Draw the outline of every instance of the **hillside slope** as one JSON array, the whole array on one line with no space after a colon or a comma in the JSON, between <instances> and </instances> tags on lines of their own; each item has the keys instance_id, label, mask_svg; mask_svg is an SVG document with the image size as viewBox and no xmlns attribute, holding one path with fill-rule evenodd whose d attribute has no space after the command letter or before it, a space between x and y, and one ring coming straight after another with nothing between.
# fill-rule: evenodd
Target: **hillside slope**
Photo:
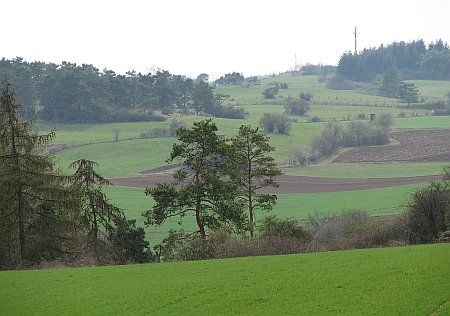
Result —
<instances>
[{"instance_id":1,"label":"hillside slope","mask_svg":"<svg viewBox=\"0 0 450 316\"><path fill-rule=\"evenodd\" d=\"M211 314L385 314L424 315L436 311L449 313L450 286L450 243L419 246L346 251L281 256L259 257L161 264L118 266L91 268L0 272L0 314Z\"/></svg>"}]
</instances>

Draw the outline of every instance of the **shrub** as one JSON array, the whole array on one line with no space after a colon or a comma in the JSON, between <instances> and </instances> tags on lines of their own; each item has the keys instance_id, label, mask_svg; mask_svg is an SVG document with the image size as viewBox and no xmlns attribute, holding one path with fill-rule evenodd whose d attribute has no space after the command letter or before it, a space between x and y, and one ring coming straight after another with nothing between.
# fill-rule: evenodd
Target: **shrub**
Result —
<instances>
[{"instance_id":1,"label":"shrub","mask_svg":"<svg viewBox=\"0 0 450 316\"><path fill-rule=\"evenodd\" d=\"M303 227L298 220L290 218L286 219L280 219L273 215L264 218L261 222L258 228L259 236L261 238L271 238L275 237L280 238L292 238L305 243L310 241L311 239L310 233Z\"/></svg>"},{"instance_id":2,"label":"shrub","mask_svg":"<svg viewBox=\"0 0 450 316\"><path fill-rule=\"evenodd\" d=\"M170 127L169 128L169 136L173 137L177 136L176 133L179 128L187 127L186 126L185 122L179 121L174 118L171 123Z\"/></svg>"},{"instance_id":3,"label":"shrub","mask_svg":"<svg viewBox=\"0 0 450 316\"><path fill-rule=\"evenodd\" d=\"M354 84L350 81L348 80L344 77L340 75L336 75L332 77L331 77L326 84L327 89L340 90L351 90L355 88Z\"/></svg>"},{"instance_id":4,"label":"shrub","mask_svg":"<svg viewBox=\"0 0 450 316\"><path fill-rule=\"evenodd\" d=\"M313 116L308 119L308 120L310 123L321 122L324 120L321 117L317 116Z\"/></svg>"},{"instance_id":5,"label":"shrub","mask_svg":"<svg viewBox=\"0 0 450 316\"><path fill-rule=\"evenodd\" d=\"M401 217L397 218L385 218L378 219L370 216L360 210L349 210L337 215L329 216L310 216L307 222L312 234L312 240L311 245L313 250L322 251L345 249L387 246L393 244L407 244L406 238L404 221Z\"/></svg>"},{"instance_id":6,"label":"shrub","mask_svg":"<svg viewBox=\"0 0 450 316\"><path fill-rule=\"evenodd\" d=\"M260 121L260 125L266 132L275 134L276 133L287 135L289 134L291 127L291 123L288 117L285 115L273 113L266 113L261 117Z\"/></svg>"},{"instance_id":7,"label":"shrub","mask_svg":"<svg viewBox=\"0 0 450 316\"><path fill-rule=\"evenodd\" d=\"M163 116L156 115L152 112L148 113L135 112L127 110L122 108L123 109L116 109L112 111L108 114L108 118L107 121L112 122L133 122L150 121L154 121L161 122L166 120Z\"/></svg>"},{"instance_id":8,"label":"shrub","mask_svg":"<svg viewBox=\"0 0 450 316\"><path fill-rule=\"evenodd\" d=\"M383 145L389 143L389 136L390 132L387 128L368 122L359 122L355 121L349 123L347 128L343 134L342 144L347 147L362 146L366 146Z\"/></svg>"},{"instance_id":9,"label":"shrub","mask_svg":"<svg viewBox=\"0 0 450 316\"><path fill-rule=\"evenodd\" d=\"M314 139L311 145L311 150L318 158L332 154L335 151L341 146L343 134L343 130L338 122L329 122L324 128L319 136Z\"/></svg>"},{"instance_id":10,"label":"shrub","mask_svg":"<svg viewBox=\"0 0 450 316\"><path fill-rule=\"evenodd\" d=\"M308 92L308 93L301 92L299 96L299 98L308 102L310 102L312 100L313 96L312 94Z\"/></svg>"},{"instance_id":11,"label":"shrub","mask_svg":"<svg viewBox=\"0 0 450 316\"><path fill-rule=\"evenodd\" d=\"M270 88L266 88L262 93L263 96L267 99L274 99L278 93L278 87L268 87Z\"/></svg>"},{"instance_id":12,"label":"shrub","mask_svg":"<svg viewBox=\"0 0 450 316\"><path fill-rule=\"evenodd\" d=\"M165 115L173 115L171 114L175 113L175 108L173 107L164 107L161 111L162 114Z\"/></svg>"},{"instance_id":13,"label":"shrub","mask_svg":"<svg viewBox=\"0 0 450 316\"><path fill-rule=\"evenodd\" d=\"M378 124L382 125L383 126L389 126L393 125L394 121L394 115L391 113L381 113L378 118Z\"/></svg>"},{"instance_id":14,"label":"shrub","mask_svg":"<svg viewBox=\"0 0 450 316\"><path fill-rule=\"evenodd\" d=\"M367 115L364 113L359 113L356 117L357 120L367 120Z\"/></svg>"},{"instance_id":15,"label":"shrub","mask_svg":"<svg viewBox=\"0 0 450 316\"><path fill-rule=\"evenodd\" d=\"M438 109L434 110L434 115L437 116L445 116L450 115L450 107L446 109Z\"/></svg>"},{"instance_id":16,"label":"shrub","mask_svg":"<svg viewBox=\"0 0 450 316\"><path fill-rule=\"evenodd\" d=\"M145 237L145 230L141 227L136 227L136 220L127 220L122 223L118 224L116 228L110 234L109 238L115 250L115 261L121 263L139 263L150 262L152 259L152 255L149 249L149 244Z\"/></svg>"},{"instance_id":17,"label":"shrub","mask_svg":"<svg viewBox=\"0 0 450 316\"><path fill-rule=\"evenodd\" d=\"M410 202L406 213L408 225L409 238L412 243L426 243L431 242L439 237L440 234L450 229L450 187L447 180L440 182L434 182L424 188L419 189L414 193Z\"/></svg>"},{"instance_id":18,"label":"shrub","mask_svg":"<svg viewBox=\"0 0 450 316\"><path fill-rule=\"evenodd\" d=\"M310 146L305 146L307 147L300 147L291 149L289 153L289 164L292 165L305 165L316 162L317 161L317 157L312 153Z\"/></svg>"},{"instance_id":19,"label":"shrub","mask_svg":"<svg viewBox=\"0 0 450 316\"><path fill-rule=\"evenodd\" d=\"M240 119L244 119L248 114L243 108L231 106L229 105L220 105L222 106L215 105L208 110L208 114L210 114L218 118Z\"/></svg>"},{"instance_id":20,"label":"shrub","mask_svg":"<svg viewBox=\"0 0 450 316\"><path fill-rule=\"evenodd\" d=\"M288 89L288 84L285 82L279 84L279 89Z\"/></svg>"},{"instance_id":21,"label":"shrub","mask_svg":"<svg viewBox=\"0 0 450 316\"><path fill-rule=\"evenodd\" d=\"M289 98L286 100L285 107L286 113L294 115L300 115L302 116L306 114L310 109L309 103L306 100L302 99L297 99Z\"/></svg>"}]
</instances>

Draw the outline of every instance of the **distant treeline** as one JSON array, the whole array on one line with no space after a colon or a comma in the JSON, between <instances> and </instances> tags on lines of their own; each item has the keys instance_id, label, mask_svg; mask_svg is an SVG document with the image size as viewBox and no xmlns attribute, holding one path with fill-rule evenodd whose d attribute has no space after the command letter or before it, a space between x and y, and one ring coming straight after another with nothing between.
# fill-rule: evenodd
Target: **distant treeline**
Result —
<instances>
[{"instance_id":1,"label":"distant treeline","mask_svg":"<svg viewBox=\"0 0 450 316\"><path fill-rule=\"evenodd\" d=\"M389 69L395 68L399 70L404 79L420 79L443 80L450 80L450 52L448 44L440 40L426 45L423 40L408 42L395 42L386 46L382 45L377 48L364 49L363 51L356 54L349 52L344 53L341 57L338 64L337 74L355 81L371 81L375 79L377 75L385 74Z\"/></svg>"},{"instance_id":2,"label":"distant treeline","mask_svg":"<svg viewBox=\"0 0 450 316\"><path fill-rule=\"evenodd\" d=\"M190 109L198 113L202 112L215 116L233 118L241 118L246 115L242 109L229 106L222 106L223 101L230 96L214 95L214 87L208 83L208 75L204 74L198 76L195 80L181 75L175 75L163 70L148 74L143 74L132 71L122 75L106 69L101 71L93 66L85 64L79 65L65 61L60 64L37 62L28 62L21 58L9 60L2 58L0 62L0 76L6 76L13 83L18 101L22 104L22 113L26 118L37 119L52 122L95 122L128 121L143 121L160 120L161 117L153 114L153 110L158 110L165 114L170 114L177 108L186 111Z\"/></svg>"}]
</instances>

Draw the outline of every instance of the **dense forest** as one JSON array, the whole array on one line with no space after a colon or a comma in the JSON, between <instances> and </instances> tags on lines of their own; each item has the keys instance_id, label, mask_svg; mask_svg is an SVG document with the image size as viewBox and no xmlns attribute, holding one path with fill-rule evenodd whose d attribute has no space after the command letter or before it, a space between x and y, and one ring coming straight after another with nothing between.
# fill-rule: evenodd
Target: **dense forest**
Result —
<instances>
[{"instance_id":1,"label":"dense forest","mask_svg":"<svg viewBox=\"0 0 450 316\"><path fill-rule=\"evenodd\" d=\"M162 70L155 73L143 74L130 71L122 75L106 69L101 71L93 66L85 64L79 65L67 62L59 64L39 62L27 62L21 58L9 60L3 58L0 62L0 74L7 77L13 84L16 90L17 99L22 105L22 114L25 118L36 119L52 122L95 122L128 121L147 121L163 119L154 114L153 110L158 110L164 114L169 114L176 108L187 111L192 110L197 113L202 112L218 117L241 118L246 115L242 109L229 106L223 106L223 102L228 96L214 94L214 87L208 83L208 75L204 74L199 75L195 80L184 76L171 74L167 71Z\"/></svg>"},{"instance_id":2,"label":"dense forest","mask_svg":"<svg viewBox=\"0 0 450 316\"><path fill-rule=\"evenodd\" d=\"M397 69L401 74L404 79L417 79L450 80L450 50L448 44L440 40L426 45L423 40L417 40L408 43L404 42L395 42L386 46L382 45L377 48L366 49L356 54L349 52L344 53L341 57L338 64L337 74L351 80L358 81L371 81L375 79L377 75L385 74L390 69Z\"/></svg>"}]
</instances>

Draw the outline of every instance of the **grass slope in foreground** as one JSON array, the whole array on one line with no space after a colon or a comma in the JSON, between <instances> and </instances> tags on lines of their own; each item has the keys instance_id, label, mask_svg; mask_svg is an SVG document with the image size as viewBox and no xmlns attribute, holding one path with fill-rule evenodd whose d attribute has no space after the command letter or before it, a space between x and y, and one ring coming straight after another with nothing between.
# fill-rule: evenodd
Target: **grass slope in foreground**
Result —
<instances>
[{"instance_id":1,"label":"grass slope in foreground","mask_svg":"<svg viewBox=\"0 0 450 316\"><path fill-rule=\"evenodd\" d=\"M450 244L429 245L278 256L256 257L190 262L69 269L0 272L0 304L2 311L11 314L190 314L374 314L427 315L436 311L445 314L449 312L450 284Z\"/></svg>"}]
</instances>

